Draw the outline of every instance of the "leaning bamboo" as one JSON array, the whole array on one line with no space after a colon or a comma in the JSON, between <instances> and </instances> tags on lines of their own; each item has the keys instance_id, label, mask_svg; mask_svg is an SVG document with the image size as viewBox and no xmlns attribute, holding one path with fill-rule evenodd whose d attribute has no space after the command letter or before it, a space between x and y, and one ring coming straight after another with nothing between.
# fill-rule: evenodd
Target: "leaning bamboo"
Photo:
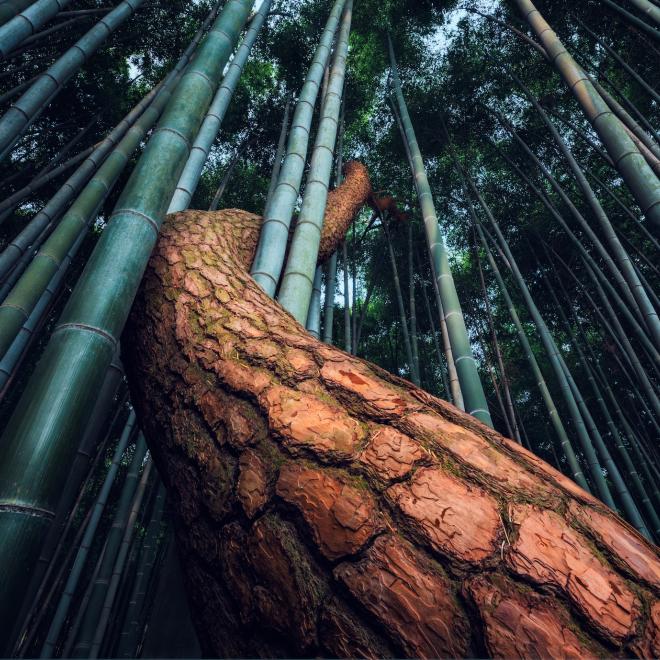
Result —
<instances>
[{"instance_id":1,"label":"leaning bamboo","mask_svg":"<svg viewBox=\"0 0 660 660\"><path fill-rule=\"evenodd\" d=\"M251 0L229 0L202 43L177 88L132 175L71 296L41 360L29 381L0 442L0 501L21 504L20 514L0 507L0 566L0 620L8 620L12 606L36 557L46 521L42 512L49 510L66 477L69 458L75 449L75 440L87 420L95 392L103 379L129 312L194 136L211 101L222 72L252 6Z\"/></svg>"},{"instance_id":2,"label":"leaning bamboo","mask_svg":"<svg viewBox=\"0 0 660 660\"><path fill-rule=\"evenodd\" d=\"M160 87L160 85L148 93L112 130L96 147L93 151L69 178L43 208L27 223L25 227L5 248L0 255L0 282L4 279L16 263L42 232L54 223L56 219L81 190L109 154L113 150L129 129L154 99Z\"/></svg>"},{"instance_id":3,"label":"leaning bamboo","mask_svg":"<svg viewBox=\"0 0 660 660\"><path fill-rule=\"evenodd\" d=\"M0 27L0 59L5 58L18 45L24 40L29 37L67 5L72 0L38 0Z\"/></svg>"},{"instance_id":4,"label":"leaning bamboo","mask_svg":"<svg viewBox=\"0 0 660 660\"><path fill-rule=\"evenodd\" d=\"M106 595L88 658L98 658L100 653L104 638L110 619L112 608L118 592L120 581L128 555L131 543L135 530L135 524L143 501L146 488L153 466L153 461L148 458L139 484L135 494L120 546L107 589Z\"/></svg>"},{"instance_id":5,"label":"leaning bamboo","mask_svg":"<svg viewBox=\"0 0 660 660\"><path fill-rule=\"evenodd\" d=\"M118 646L116 656L124 658L136 658L136 652L144 620L143 615L149 584L152 580L152 575L158 554L162 523L166 499L165 486L160 481L152 512L146 531L133 587L128 602Z\"/></svg>"},{"instance_id":6,"label":"leaning bamboo","mask_svg":"<svg viewBox=\"0 0 660 660\"><path fill-rule=\"evenodd\" d=\"M613 459L585 403L581 399L581 394L562 355L561 358L562 365L573 390L585 420L590 427L590 434L605 468L613 483L614 489L622 505L626 517L638 530L641 534L650 540L653 540L653 536L646 525L616 463ZM562 307L548 279L541 269L543 279L559 314L567 329L573 345L577 352L579 363L584 371L597 403L604 415L606 422L612 421L581 350L575 339ZM612 431L613 426L608 425L608 429ZM613 437L616 445L616 436Z\"/></svg>"},{"instance_id":7,"label":"leaning bamboo","mask_svg":"<svg viewBox=\"0 0 660 660\"><path fill-rule=\"evenodd\" d=\"M320 338L321 314L321 293L323 269L321 266L317 266L313 282L313 286L306 323L306 328L314 338Z\"/></svg>"},{"instance_id":8,"label":"leaning bamboo","mask_svg":"<svg viewBox=\"0 0 660 660\"><path fill-rule=\"evenodd\" d=\"M135 446L135 450L119 498L107 537L103 556L97 577L91 592L89 601L85 610L78 633L76 643L71 653L71 657L88 657L91 648L93 636L102 610L113 569L129 522L133 501L142 479L140 473L144 475L143 466L147 452L146 442L143 435L139 433ZM147 458L146 464L151 465L151 460Z\"/></svg>"},{"instance_id":9,"label":"leaning bamboo","mask_svg":"<svg viewBox=\"0 0 660 660\"><path fill-rule=\"evenodd\" d=\"M22 11L31 5L36 0L7 0L0 4L0 25L4 25Z\"/></svg>"},{"instance_id":10,"label":"leaning bamboo","mask_svg":"<svg viewBox=\"0 0 660 660\"><path fill-rule=\"evenodd\" d=\"M325 265L325 295L323 315L323 341L329 344L333 344L333 332L335 297L336 278L337 272L337 254L335 251Z\"/></svg>"},{"instance_id":11,"label":"leaning bamboo","mask_svg":"<svg viewBox=\"0 0 660 660\"><path fill-rule=\"evenodd\" d=\"M0 161L4 159L28 126L45 108L50 101L63 87L66 83L94 53L113 32L118 29L146 0L123 0L114 10L104 17L52 65L42 75L19 100L14 103L0 119Z\"/></svg>"},{"instance_id":12,"label":"leaning bamboo","mask_svg":"<svg viewBox=\"0 0 660 660\"><path fill-rule=\"evenodd\" d=\"M49 237L39 250L22 276L0 306L0 356L4 355L51 281L62 267L68 268L82 242L83 238L93 223L101 206L114 187L119 177L130 161L131 155L141 144L148 131L155 123L170 99L187 60L182 59L176 69L178 75L173 76L162 86L154 100L133 125L90 180Z\"/></svg>"},{"instance_id":13,"label":"leaning bamboo","mask_svg":"<svg viewBox=\"0 0 660 660\"><path fill-rule=\"evenodd\" d=\"M498 224L485 200L469 175L464 172L466 186L469 186L487 218L497 237L497 244L502 251L506 260L506 264L523 296L525 303L537 329L560 387L561 391L590 470L591 475L601 499L609 506L615 510L615 505L608 485L603 475L601 467L586 426L584 417L571 386L571 378L566 373L562 365L561 356L545 322L540 313L531 295L513 254Z\"/></svg>"},{"instance_id":14,"label":"leaning bamboo","mask_svg":"<svg viewBox=\"0 0 660 660\"><path fill-rule=\"evenodd\" d=\"M388 40L393 85L400 115L405 131L405 136L414 166L413 175L424 220L427 242L433 256L433 272L439 288L462 393L467 412L486 424L492 426L488 406L472 351L460 304L452 276L445 244L440 234L439 225L423 160L403 94L391 39Z\"/></svg>"},{"instance_id":15,"label":"leaning bamboo","mask_svg":"<svg viewBox=\"0 0 660 660\"><path fill-rule=\"evenodd\" d=\"M291 219L298 196L306 161L311 123L320 85L329 57L332 44L346 0L335 0L312 62L309 69L295 109L287 145L287 152L278 179L278 183L265 216L255 257L251 270L252 276L269 295L273 297L279 281L287 248Z\"/></svg>"},{"instance_id":16,"label":"leaning bamboo","mask_svg":"<svg viewBox=\"0 0 660 660\"><path fill-rule=\"evenodd\" d=\"M660 105L660 95L630 66L625 61L616 51L599 37L586 25L579 18L577 21L585 31L613 57L618 63L646 92L646 93ZM659 16L660 16L660 8L655 8Z\"/></svg>"},{"instance_id":17,"label":"leaning bamboo","mask_svg":"<svg viewBox=\"0 0 660 660\"><path fill-rule=\"evenodd\" d=\"M625 18L629 22L633 25L642 30L656 41L660 43L660 32L641 19L624 9L611 0L602 0L605 4ZM639 4L640 0L633 0L635 2ZM657 16L648 14L653 18Z\"/></svg>"},{"instance_id":18,"label":"leaning bamboo","mask_svg":"<svg viewBox=\"0 0 660 660\"><path fill-rule=\"evenodd\" d=\"M236 53L208 110L193 144L189 157L178 181L176 189L168 209L168 213L182 211L188 208L199 181L211 148L217 136L247 60L259 33L267 17L272 0L264 0L251 22L242 42Z\"/></svg>"},{"instance_id":19,"label":"leaning bamboo","mask_svg":"<svg viewBox=\"0 0 660 660\"><path fill-rule=\"evenodd\" d=\"M52 619L46 638L41 650L41 658L47 658L53 657L56 644L65 621L83 569L111 489L119 468L119 462L132 435L136 421L135 413L131 411L117 446L112 462L93 507L93 513L87 525L81 544L70 572L62 595ZM138 452L136 448L136 457Z\"/></svg>"},{"instance_id":20,"label":"leaning bamboo","mask_svg":"<svg viewBox=\"0 0 660 660\"><path fill-rule=\"evenodd\" d=\"M346 0L336 41L327 93L323 99L321 114L300 212L293 234L278 296L279 303L301 323L306 321L311 296L333 163L333 156L336 144L348 53L348 45L351 27L353 0Z\"/></svg>"},{"instance_id":21,"label":"leaning bamboo","mask_svg":"<svg viewBox=\"0 0 660 660\"><path fill-rule=\"evenodd\" d=\"M405 353L410 375L411 381L419 385L418 375L415 368L409 331L398 270L396 259L390 234L384 217L381 214L381 220L380 224L387 242L389 258L392 270L395 296L397 303Z\"/></svg>"},{"instance_id":22,"label":"leaning bamboo","mask_svg":"<svg viewBox=\"0 0 660 660\"><path fill-rule=\"evenodd\" d=\"M586 74L570 55L557 36L534 5L532 0L515 0L516 4L532 28L550 56L552 61L575 96L583 111L595 128L622 176L630 188L642 210L652 224L660 229L660 182L608 106L596 90ZM609 0L602 0L612 5Z\"/></svg>"},{"instance_id":23,"label":"leaning bamboo","mask_svg":"<svg viewBox=\"0 0 660 660\"><path fill-rule=\"evenodd\" d=\"M601 232L607 241L611 251L615 258L622 276L628 286L622 289L626 295L631 291L633 297L632 304L638 308L645 324L658 346L660 346L660 320L654 307L638 277L630 258L615 232L607 215L568 146L531 91L515 73L509 72L512 78L523 91L530 101L547 127L565 159L587 203L591 209L600 226Z\"/></svg>"}]
</instances>

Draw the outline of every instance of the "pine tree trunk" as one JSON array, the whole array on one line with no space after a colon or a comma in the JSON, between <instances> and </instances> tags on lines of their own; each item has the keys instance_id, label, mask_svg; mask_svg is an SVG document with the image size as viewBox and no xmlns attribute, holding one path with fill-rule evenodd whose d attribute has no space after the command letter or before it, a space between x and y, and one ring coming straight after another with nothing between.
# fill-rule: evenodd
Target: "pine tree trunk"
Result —
<instances>
[{"instance_id":1,"label":"pine tree trunk","mask_svg":"<svg viewBox=\"0 0 660 660\"><path fill-rule=\"evenodd\" d=\"M213 213L194 211L169 216L139 294L125 339L134 402L176 513L175 523L194 616L205 654L216 656L427 657L653 655L660 654L660 563L656 550L612 512L544 462L463 412L374 366L312 338L247 275L259 235L261 218L238 209ZM345 185L330 195L319 261L334 252L352 216L366 196L350 175Z\"/></svg>"}]
</instances>

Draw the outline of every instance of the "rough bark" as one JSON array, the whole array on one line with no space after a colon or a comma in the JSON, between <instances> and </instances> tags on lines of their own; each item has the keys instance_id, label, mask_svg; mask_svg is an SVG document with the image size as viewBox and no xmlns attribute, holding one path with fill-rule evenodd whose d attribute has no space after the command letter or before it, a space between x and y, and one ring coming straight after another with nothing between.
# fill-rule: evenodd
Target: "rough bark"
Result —
<instances>
[{"instance_id":1,"label":"rough bark","mask_svg":"<svg viewBox=\"0 0 660 660\"><path fill-rule=\"evenodd\" d=\"M238 209L215 212L190 211L169 216L147 272L123 343L130 372L134 403L175 510L177 534L194 615L205 653L219 657L295 656L362 657L533 657L660 656L660 562L656 549L606 507L534 455L449 404L376 367L313 338L248 276L262 218ZM335 250L352 216L367 197L364 172L359 168L330 196L320 260Z\"/></svg>"}]
</instances>

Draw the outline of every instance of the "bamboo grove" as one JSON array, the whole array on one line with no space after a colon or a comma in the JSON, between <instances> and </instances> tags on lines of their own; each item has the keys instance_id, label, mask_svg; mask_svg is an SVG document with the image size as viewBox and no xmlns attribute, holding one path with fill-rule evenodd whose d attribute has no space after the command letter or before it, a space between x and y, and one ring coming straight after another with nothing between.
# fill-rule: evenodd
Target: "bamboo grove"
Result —
<instances>
[{"instance_id":1,"label":"bamboo grove","mask_svg":"<svg viewBox=\"0 0 660 660\"><path fill-rule=\"evenodd\" d=\"M652 544L660 541L660 68L660 7L655 0L507 0L427 0L423 2L356 0L117 1L110 6L97 0L0 0L0 613L0 646L9 657L135 657L161 654L167 625L187 620L171 506L135 411L122 361L122 333L166 215L191 209L242 209L264 216L251 277L313 336L370 362L451 403L548 462L621 516ZM366 165L374 192L332 257L318 265L327 201L356 164ZM182 656L198 653L194 632L182 633ZM180 604L170 620L160 601L169 597Z\"/></svg>"}]
</instances>

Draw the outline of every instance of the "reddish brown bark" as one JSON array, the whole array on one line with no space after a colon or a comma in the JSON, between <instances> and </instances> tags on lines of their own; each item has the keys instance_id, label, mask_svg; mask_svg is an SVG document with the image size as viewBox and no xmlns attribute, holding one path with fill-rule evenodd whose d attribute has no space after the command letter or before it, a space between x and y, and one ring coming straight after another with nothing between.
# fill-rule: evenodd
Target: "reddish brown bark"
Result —
<instances>
[{"instance_id":1,"label":"reddish brown bark","mask_svg":"<svg viewBox=\"0 0 660 660\"><path fill-rule=\"evenodd\" d=\"M660 656L660 563L656 549L594 498L538 458L451 406L370 364L317 341L260 290L248 273L262 219L238 209L211 213L194 211L169 216L149 267L124 341L136 408L173 505L195 619L205 651L213 656L457 657L468 656L577 658L610 655ZM330 202L322 254L333 251L351 216L369 193L359 167Z\"/></svg>"}]
</instances>

